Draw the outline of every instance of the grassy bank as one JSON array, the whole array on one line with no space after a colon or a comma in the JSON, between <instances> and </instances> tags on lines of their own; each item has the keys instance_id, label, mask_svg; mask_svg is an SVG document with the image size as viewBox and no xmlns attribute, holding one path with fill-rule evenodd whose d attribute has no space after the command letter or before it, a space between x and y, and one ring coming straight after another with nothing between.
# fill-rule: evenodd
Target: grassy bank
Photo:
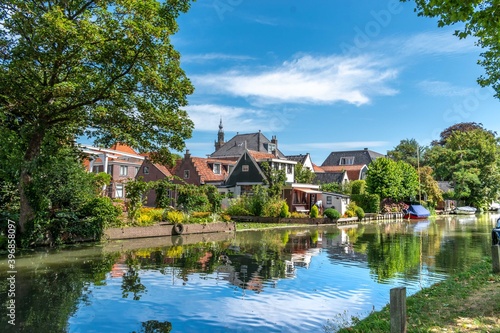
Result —
<instances>
[{"instance_id":1,"label":"grassy bank","mask_svg":"<svg viewBox=\"0 0 500 333\"><path fill-rule=\"evenodd\" d=\"M491 258L486 258L468 270L452 276L446 280L423 290L407 298L407 332L487 332L491 333L500 331L500 274L493 274ZM390 332L390 321L389 306L385 306L381 311L372 313L366 318L360 321L354 320L355 325L348 328L341 328L338 332L342 333L353 332L368 333L366 332L385 333ZM337 328L343 324L331 320L325 328L325 332L335 332L334 327Z\"/></svg>"}]
</instances>

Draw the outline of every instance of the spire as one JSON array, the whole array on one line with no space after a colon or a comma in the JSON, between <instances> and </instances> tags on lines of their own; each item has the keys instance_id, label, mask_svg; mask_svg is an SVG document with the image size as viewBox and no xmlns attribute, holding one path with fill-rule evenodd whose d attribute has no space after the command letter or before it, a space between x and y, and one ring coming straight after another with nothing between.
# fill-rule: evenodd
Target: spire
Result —
<instances>
[{"instance_id":1,"label":"spire","mask_svg":"<svg viewBox=\"0 0 500 333\"><path fill-rule=\"evenodd\" d=\"M220 117L219 129L218 134L218 139L215 143L215 151L216 151L221 148L224 144L224 134L222 121L222 117Z\"/></svg>"}]
</instances>

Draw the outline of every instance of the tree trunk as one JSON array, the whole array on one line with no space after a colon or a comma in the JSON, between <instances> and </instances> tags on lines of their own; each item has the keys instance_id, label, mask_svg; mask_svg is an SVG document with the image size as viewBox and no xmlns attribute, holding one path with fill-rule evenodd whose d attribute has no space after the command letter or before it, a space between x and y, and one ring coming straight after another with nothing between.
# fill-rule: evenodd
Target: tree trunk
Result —
<instances>
[{"instance_id":1,"label":"tree trunk","mask_svg":"<svg viewBox=\"0 0 500 333\"><path fill-rule=\"evenodd\" d=\"M26 224L34 217L35 213L31 205L26 191L32 180L30 171L32 162L39 156L44 134L40 131L35 131L28 144L27 150L24 156L24 159L20 175L19 189L20 197L20 207L19 230L22 235L26 232Z\"/></svg>"}]
</instances>

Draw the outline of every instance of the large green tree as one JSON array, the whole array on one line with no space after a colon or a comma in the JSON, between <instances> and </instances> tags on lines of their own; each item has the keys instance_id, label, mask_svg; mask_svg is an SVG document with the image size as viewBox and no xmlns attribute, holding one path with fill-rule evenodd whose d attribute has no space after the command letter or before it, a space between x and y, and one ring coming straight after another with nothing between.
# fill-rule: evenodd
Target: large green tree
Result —
<instances>
[{"instance_id":1,"label":"large green tree","mask_svg":"<svg viewBox=\"0 0 500 333\"><path fill-rule=\"evenodd\" d=\"M402 161L396 162L389 158L379 158L371 163L367 173L366 184L366 191L371 194L377 194L382 199L388 198L398 201L411 199L418 193L418 175L415 169L407 163Z\"/></svg>"},{"instance_id":2,"label":"large green tree","mask_svg":"<svg viewBox=\"0 0 500 333\"><path fill-rule=\"evenodd\" d=\"M491 201L497 199L500 191L500 152L498 140L491 132L483 129L474 129L466 131L454 131L447 139L443 146L439 145L433 146L426 155L429 165L433 167L437 179L445 181L451 181L454 186L455 199L463 200L465 204L481 207L488 205Z\"/></svg>"},{"instance_id":3,"label":"large green tree","mask_svg":"<svg viewBox=\"0 0 500 333\"><path fill-rule=\"evenodd\" d=\"M419 16L435 17L438 18L438 26L441 27L463 23L463 28L456 30L455 35L461 39L470 36L474 37L476 45L482 49L481 58L478 62L485 70L485 74L478 79L478 83L482 86L492 86L496 92L495 97L500 98L500 19L499 2L496 0L469 0L465 1L457 0L415 0L416 6L416 11ZM400 0L406 2L411 0Z\"/></svg>"},{"instance_id":4,"label":"large green tree","mask_svg":"<svg viewBox=\"0 0 500 333\"><path fill-rule=\"evenodd\" d=\"M407 163L416 168L417 168L420 162L419 160L423 155L425 151L425 147L418 144L418 142L414 139L405 139L400 141L400 142L394 149L387 152L387 156L392 159L396 161L403 161Z\"/></svg>"},{"instance_id":5,"label":"large green tree","mask_svg":"<svg viewBox=\"0 0 500 333\"><path fill-rule=\"evenodd\" d=\"M169 37L178 30L175 18L189 9L190 0L167 0L162 2L155 0L99 0L56 0L47 2L31 0L3 0L0 5L0 132L15 136L16 144L23 153L19 175L21 210L19 225L22 233L25 229L25 223L35 215L25 192L33 178L33 165L40 156L44 145L56 142L61 146L74 146L75 138L84 134L95 139L95 143L105 146L118 141L130 144L142 151L157 151L168 158L170 148L182 151L185 139L191 136L193 125L183 108L187 103L187 96L193 92L193 87L180 66L180 55L172 46Z\"/></svg>"},{"instance_id":6,"label":"large green tree","mask_svg":"<svg viewBox=\"0 0 500 333\"><path fill-rule=\"evenodd\" d=\"M296 183L300 183L311 184L315 177L315 173L308 168L304 167L302 163L298 162L295 166L294 171L294 179Z\"/></svg>"}]
</instances>

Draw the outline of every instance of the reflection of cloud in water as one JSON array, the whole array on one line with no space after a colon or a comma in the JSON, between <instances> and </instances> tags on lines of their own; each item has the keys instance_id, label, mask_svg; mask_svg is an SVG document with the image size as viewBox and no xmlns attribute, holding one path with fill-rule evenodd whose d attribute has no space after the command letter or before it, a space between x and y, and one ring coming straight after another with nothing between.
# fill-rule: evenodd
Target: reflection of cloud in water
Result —
<instances>
[{"instance_id":1,"label":"reflection of cloud in water","mask_svg":"<svg viewBox=\"0 0 500 333\"><path fill-rule=\"evenodd\" d=\"M424 221L420 221L415 224L413 229L415 233L416 232L420 232L425 230L428 229L429 225L430 225L430 221L428 220L422 220Z\"/></svg>"}]
</instances>

